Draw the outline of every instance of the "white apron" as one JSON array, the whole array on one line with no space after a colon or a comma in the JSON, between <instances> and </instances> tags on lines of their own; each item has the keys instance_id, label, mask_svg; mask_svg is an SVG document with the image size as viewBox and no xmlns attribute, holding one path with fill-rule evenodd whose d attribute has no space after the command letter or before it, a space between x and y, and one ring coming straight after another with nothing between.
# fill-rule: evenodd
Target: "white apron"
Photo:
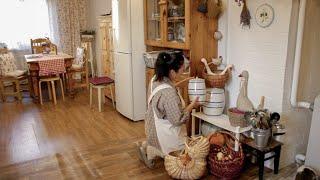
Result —
<instances>
[{"instance_id":1,"label":"white apron","mask_svg":"<svg viewBox=\"0 0 320 180\"><path fill-rule=\"evenodd\" d=\"M169 120L159 118L156 113L154 108L153 106L153 111L155 123L156 131L161 150L164 155L166 155L171 152L174 151L182 149L184 146L184 138L181 134L181 126L176 126L172 124ZM171 88L173 87L168 84L162 84L153 90L153 82L154 78L152 78L151 83L151 93L148 99L148 106L150 106L151 101L154 96L160 91L164 89ZM182 99L182 104L184 104L184 102L180 94L178 92L180 99L181 101Z\"/></svg>"}]
</instances>

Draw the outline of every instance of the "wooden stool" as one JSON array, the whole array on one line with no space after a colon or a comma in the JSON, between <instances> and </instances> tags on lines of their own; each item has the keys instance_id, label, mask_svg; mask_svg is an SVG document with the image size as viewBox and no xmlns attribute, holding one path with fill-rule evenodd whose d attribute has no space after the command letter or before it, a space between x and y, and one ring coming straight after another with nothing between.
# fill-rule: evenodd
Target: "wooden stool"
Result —
<instances>
[{"instance_id":1,"label":"wooden stool","mask_svg":"<svg viewBox=\"0 0 320 180\"><path fill-rule=\"evenodd\" d=\"M103 94L103 91L101 91L109 86L111 93L111 97L113 106L115 109L114 96L112 92L112 86L111 86L114 82L114 80L110 78L105 76L106 77L98 77L90 78L89 82L91 83L89 84L90 90L90 107L92 107L92 95L93 97L92 89L94 88L98 89L98 96L99 112L103 111L102 110L102 101L105 102L105 97L101 94Z\"/></svg>"},{"instance_id":2,"label":"wooden stool","mask_svg":"<svg viewBox=\"0 0 320 180\"><path fill-rule=\"evenodd\" d=\"M53 97L54 103L55 106L57 103L56 98L55 83L53 82L57 81L60 81L60 87L62 95L63 101L65 100L64 93L64 89L62 80L58 75L57 77L43 78L42 77L39 81L39 89L40 101L41 105L43 105L42 92L41 87L41 83L43 82L47 82L49 95L50 100L52 100L52 96ZM51 81L51 85L50 87L50 83Z\"/></svg>"},{"instance_id":3,"label":"wooden stool","mask_svg":"<svg viewBox=\"0 0 320 180\"><path fill-rule=\"evenodd\" d=\"M259 167L259 180L263 180L264 168L264 162L270 159L274 158L274 174L278 174L279 170L279 166L281 150L281 146L284 144L273 139L270 142L268 146L263 148L257 147L253 139L246 139L242 142L244 149L245 150L249 151L247 152L257 157L257 159ZM265 158L265 155L270 152L274 152L274 155L271 156L267 158Z\"/></svg>"}]
</instances>

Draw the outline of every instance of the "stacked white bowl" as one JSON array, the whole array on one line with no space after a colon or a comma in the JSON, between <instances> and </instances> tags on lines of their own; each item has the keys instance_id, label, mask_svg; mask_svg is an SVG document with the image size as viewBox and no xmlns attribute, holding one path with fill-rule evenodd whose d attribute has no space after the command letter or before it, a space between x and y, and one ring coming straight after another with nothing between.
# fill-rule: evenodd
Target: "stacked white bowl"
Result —
<instances>
[{"instance_id":1,"label":"stacked white bowl","mask_svg":"<svg viewBox=\"0 0 320 180\"><path fill-rule=\"evenodd\" d=\"M206 91L205 80L200 78L190 79L188 86L188 93L190 102L191 102L198 97L199 97L199 101L198 99L199 104L204 104L206 100Z\"/></svg>"},{"instance_id":2,"label":"stacked white bowl","mask_svg":"<svg viewBox=\"0 0 320 180\"><path fill-rule=\"evenodd\" d=\"M211 89L207 89L207 97L206 102L203 106L203 113L210 116L218 116L222 115L225 107L225 93L224 89L213 88Z\"/></svg>"}]
</instances>

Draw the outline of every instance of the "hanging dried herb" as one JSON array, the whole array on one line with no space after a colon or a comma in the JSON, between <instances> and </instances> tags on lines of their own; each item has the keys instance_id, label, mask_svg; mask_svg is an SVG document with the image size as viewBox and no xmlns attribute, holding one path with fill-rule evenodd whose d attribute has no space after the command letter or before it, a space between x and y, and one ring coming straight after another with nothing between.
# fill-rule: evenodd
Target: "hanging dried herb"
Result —
<instances>
[{"instance_id":1,"label":"hanging dried herb","mask_svg":"<svg viewBox=\"0 0 320 180\"><path fill-rule=\"evenodd\" d=\"M247 26L250 28L250 26L251 16L246 4L246 0L243 0L243 7L240 17L240 25L241 23L242 27Z\"/></svg>"},{"instance_id":2,"label":"hanging dried herb","mask_svg":"<svg viewBox=\"0 0 320 180\"><path fill-rule=\"evenodd\" d=\"M238 3L238 6L241 6L241 2L245 1L243 0L236 0L234 1Z\"/></svg>"}]
</instances>

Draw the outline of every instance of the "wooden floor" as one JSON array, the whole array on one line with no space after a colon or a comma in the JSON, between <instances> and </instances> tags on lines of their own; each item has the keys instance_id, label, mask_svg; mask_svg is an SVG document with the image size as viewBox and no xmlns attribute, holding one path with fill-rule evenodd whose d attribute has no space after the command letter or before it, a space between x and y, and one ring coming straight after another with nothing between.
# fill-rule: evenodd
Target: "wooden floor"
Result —
<instances>
[{"instance_id":1,"label":"wooden floor","mask_svg":"<svg viewBox=\"0 0 320 180\"><path fill-rule=\"evenodd\" d=\"M144 122L132 122L123 117L115 111L109 101L106 102L103 113L98 112L96 103L93 109L90 109L88 103L88 93L83 91L73 99L67 98L65 102L58 98L58 105L54 106L51 102L47 102L42 106L32 103L31 98L24 98L22 103L13 102L5 103L0 103L0 179L110 179L170 179L165 171L161 161L157 164L157 168L153 170L146 168L138 159L134 143L145 139L144 128ZM293 165L280 171L280 175L274 176L270 171L266 173L267 179L292 179L297 166ZM256 179L257 173L257 168L252 168L243 173L240 179ZM208 176L204 179L215 179L214 177Z\"/></svg>"}]
</instances>

